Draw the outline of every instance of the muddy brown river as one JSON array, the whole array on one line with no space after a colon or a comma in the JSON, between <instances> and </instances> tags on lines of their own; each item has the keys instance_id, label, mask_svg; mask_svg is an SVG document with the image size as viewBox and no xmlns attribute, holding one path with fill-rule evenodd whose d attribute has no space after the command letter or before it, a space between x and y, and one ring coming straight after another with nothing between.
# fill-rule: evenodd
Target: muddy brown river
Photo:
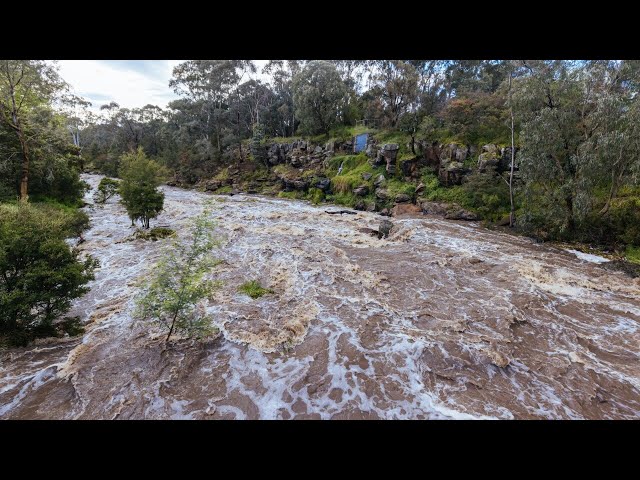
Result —
<instances>
[{"instance_id":1,"label":"muddy brown river","mask_svg":"<svg viewBox=\"0 0 640 480\"><path fill-rule=\"evenodd\" d=\"M323 212L334 207L248 195L220 197L165 186L165 209L154 225L170 225L183 238L190 222L211 200L222 247L214 253L222 262L211 275L223 283L200 308L220 330L220 334L207 340L178 339L165 346L163 332L150 322L131 320L136 296L170 241L125 241L133 231L123 208L112 198L104 208L86 207L93 224L80 248L99 259L101 265L89 293L75 302L72 313L88 323L83 338L55 339L0 354L0 418L103 419L628 419L640 417L640 280L604 268L599 258L576 254L526 239L483 229L479 225L424 217L391 219L396 224L389 238L380 240L358 230L365 227L377 229L382 216L362 211L355 215L330 215ZM276 292L254 300L237 291L240 284L253 279ZM87 174L84 178L95 188L101 177Z\"/></svg>"}]
</instances>

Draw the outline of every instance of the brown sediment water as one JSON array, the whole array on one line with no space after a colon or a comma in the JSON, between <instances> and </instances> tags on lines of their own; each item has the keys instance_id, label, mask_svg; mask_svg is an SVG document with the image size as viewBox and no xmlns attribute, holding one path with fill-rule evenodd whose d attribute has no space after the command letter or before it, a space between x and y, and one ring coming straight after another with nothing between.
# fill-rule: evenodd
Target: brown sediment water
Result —
<instances>
[{"instance_id":1,"label":"brown sediment water","mask_svg":"<svg viewBox=\"0 0 640 480\"><path fill-rule=\"evenodd\" d=\"M392 219L395 225L389 239L376 239L358 229L378 227L382 217L365 211L354 215L327 215L325 209L301 202L244 195L220 197L165 186L165 210L155 223L171 226L184 238L191 220L213 198L213 214L223 246L214 253L223 262L212 275L224 283L200 308L220 330L220 334L207 340L178 339L165 346L161 330L149 322L132 320L135 298L170 241L124 241L133 232L126 214L115 198L103 207L86 207L93 223L81 248L102 263L88 294L75 302L71 315L79 315L88 325L83 338L42 341L33 346L0 353L0 418L201 419L381 418L390 419L603 419L628 419L640 417L640 280L604 268L596 257L582 256L523 238L485 230L478 225L426 217ZM237 291L242 283L255 279L276 292L254 300ZM84 178L95 188L101 177L87 174Z\"/></svg>"}]
</instances>

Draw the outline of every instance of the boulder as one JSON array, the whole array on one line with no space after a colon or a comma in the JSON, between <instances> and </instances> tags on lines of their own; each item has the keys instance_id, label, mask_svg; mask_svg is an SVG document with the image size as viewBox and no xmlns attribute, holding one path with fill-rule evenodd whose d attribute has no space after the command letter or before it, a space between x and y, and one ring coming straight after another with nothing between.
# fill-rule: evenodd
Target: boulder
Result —
<instances>
[{"instance_id":1,"label":"boulder","mask_svg":"<svg viewBox=\"0 0 640 480\"><path fill-rule=\"evenodd\" d=\"M399 150L399 146L396 144L384 144L381 149L381 154L385 161L386 165L386 171L391 174L395 173L396 163L397 154Z\"/></svg>"},{"instance_id":2,"label":"boulder","mask_svg":"<svg viewBox=\"0 0 640 480\"><path fill-rule=\"evenodd\" d=\"M383 174L379 174L374 181L374 184L376 188L383 186L386 184L386 179Z\"/></svg>"},{"instance_id":3,"label":"boulder","mask_svg":"<svg viewBox=\"0 0 640 480\"><path fill-rule=\"evenodd\" d=\"M222 182L218 180L210 180L206 182L205 187L205 191L214 191L223 186L223 182Z\"/></svg>"},{"instance_id":4,"label":"boulder","mask_svg":"<svg viewBox=\"0 0 640 480\"><path fill-rule=\"evenodd\" d=\"M356 201L353 208L356 210L361 211L365 211L367 207L365 201L360 199Z\"/></svg>"},{"instance_id":5,"label":"boulder","mask_svg":"<svg viewBox=\"0 0 640 480\"><path fill-rule=\"evenodd\" d=\"M371 179L372 178L372 174L367 172L363 173L362 172L362 176L363 180L367 181Z\"/></svg>"},{"instance_id":6,"label":"boulder","mask_svg":"<svg viewBox=\"0 0 640 480\"><path fill-rule=\"evenodd\" d=\"M494 144L487 144L482 147L482 152L485 153L489 153L493 154L498 155L499 151L498 147Z\"/></svg>"},{"instance_id":7,"label":"boulder","mask_svg":"<svg viewBox=\"0 0 640 480\"><path fill-rule=\"evenodd\" d=\"M290 162L291 166L298 168L303 166L303 157L296 155L297 156L292 156Z\"/></svg>"},{"instance_id":8,"label":"boulder","mask_svg":"<svg viewBox=\"0 0 640 480\"><path fill-rule=\"evenodd\" d=\"M479 155L478 160L478 171L483 172L493 172L497 171L501 161L501 155L497 152L484 152Z\"/></svg>"},{"instance_id":9,"label":"boulder","mask_svg":"<svg viewBox=\"0 0 640 480\"><path fill-rule=\"evenodd\" d=\"M324 177L319 177L315 179L314 183L314 187L319 189L326 193L327 192L329 191L331 183L331 179Z\"/></svg>"},{"instance_id":10,"label":"boulder","mask_svg":"<svg viewBox=\"0 0 640 480\"><path fill-rule=\"evenodd\" d=\"M364 228L364 227L358 229L358 232L366 234L374 237L378 237L379 233L378 231L370 228Z\"/></svg>"},{"instance_id":11,"label":"boulder","mask_svg":"<svg viewBox=\"0 0 640 480\"><path fill-rule=\"evenodd\" d=\"M424 192L425 186L421 181L416 188L415 193L417 195L418 195Z\"/></svg>"},{"instance_id":12,"label":"boulder","mask_svg":"<svg viewBox=\"0 0 640 480\"><path fill-rule=\"evenodd\" d=\"M358 196L365 196L369 193L369 189L368 185L361 185L353 189L353 193Z\"/></svg>"},{"instance_id":13,"label":"boulder","mask_svg":"<svg viewBox=\"0 0 640 480\"><path fill-rule=\"evenodd\" d=\"M385 208L380 211L380 215L385 216L390 216L391 214L390 210L387 208Z\"/></svg>"},{"instance_id":14,"label":"boulder","mask_svg":"<svg viewBox=\"0 0 640 480\"><path fill-rule=\"evenodd\" d=\"M447 186L458 185L462 184L463 178L471 171L465 167L461 162L452 161L441 165L438 175L440 182Z\"/></svg>"},{"instance_id":15,"label":"boulder","mask_svg":"<svg viewBox=\"0 0 640 480\"><path fill-rule=\"evenodd\" d=\"M410 196L406 194L400 193L395 196L395 202L398 203L406 203L411 201L411 197Z\"/></svg>"},{"instance_id":16,"label":"boulder","mask_svg":"<svg viewBox=\"0 0 640 480\"><path fill-rule=\"evenodd\" d=\"M385 219L381 221L378 231L378 238L387 238L389 235L393 227L393 223L390 221Z\"/></svg>"},{"instance_id":17,"label":"boulder","mask_svg":"<svg viewBox=\"0 0 640 480\"><path fill-rule=\"evenodd\" d=\"M404 177L416 178L420 178L420 160L418 157L414 157L414 158L402 160L400 163L400 167Z\"/></svg>"},{"instance_id":18,"label":"boulder","mask_svg":"<svg viewBox=\"0 0 640 480\"><path fill-rule=\"evenodd\" d=\"M377 151L376 155L369 160L369 163L373 166L381 166L386 164L386 160L382 152L383 151Z\"/></svg>"},{"instance_id":19,"label":"boulder","mask_svg":"<svg viewBox=\"0 0 640 480\"><path fill-rule=\"evenodd\" d=\"M389 197L387 190L381 188L377 188L375 192L375 197L379 200L386 201Z\"/></svg>"},{"instance_id":20,"label":"boulder","mask_svg":"<svg viewBox=\"0 0 640 480\"><path fill-rule=\"evenodd\" d=\"M418 205L407 203L402 203L394 206L390 213L394 217L403 216L407 215L408 216L413 216L421 214L422 210Z\"/></svg>"},{"instance_id":21,"label":"boulder","mask_svg":"<svg viewBox=\"0 0 640 480\"><path fill-rule=\"evenodd\" d=\"M378 148L374 145L372 144L368 144L365 150L365 152L366 156L372 159L377 158L378 154Z\"/></svg>"},{"instance_id":22,"label":"boulder","mask_svg":"<svg viewBox=\"0 0 640 480\"><path fill-rule=\"evenodd\" d=\"M427 214L443 216L443 217L448 213L449 204L438 202L428 201L424 200L419 203L419 205L423 213Z\"/></svg>"},{"instance_id":23,"label":"boulder","mask_svg":"<svg viewBox=\"0 0 640 480\"><path fill-rule=\"evenodd\" d=\"M295 191L293 190L303 191L307 190L309 186L309 181L302 179L291 179L283 178L281 179L283 186L283 190L286 191Z\"/></svg>"},{"instance_id":24,"label":"boulder","mask_svg":"<svg viewBox=\"0 0 640 480\"><path fill-rule=\"evenodd\" d=\"M502 149L500 156L500 160L498 166L498 171L501 172L510 171L511 167L511 147L506 147ZM518 147L514 148L517 156ZM517 166L513 170L517 170Z\"/></svg>"},{"instance_id":25,"label":"boulder","mask_svg":"<svg viewBox=\"0 0 640 480\"><path fill-rule=\"evenodd\" d=\"M441 216L447 219L459 220L476 221L481 219L475 213L465 210L457 204L452 204L422 200L419 204L423 213Z\"/></svg>"}]
</instances>

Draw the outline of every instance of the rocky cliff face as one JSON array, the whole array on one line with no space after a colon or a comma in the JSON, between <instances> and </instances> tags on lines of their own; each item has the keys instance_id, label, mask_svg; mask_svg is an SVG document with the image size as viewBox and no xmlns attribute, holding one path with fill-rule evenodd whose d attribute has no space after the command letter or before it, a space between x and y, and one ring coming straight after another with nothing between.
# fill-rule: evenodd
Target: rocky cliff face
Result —
<instances>
[{"instance_id":1,"label":"rocky cliff face","mask_svg":"<svg viewBox=\"0 0 640 480\"><path fill-rule=\"evenodd\" d=\"M354 209L376 211L387 214L400 211L407 212L407 207L395 208L402 204L412 204L425 213L466 220L477 220L478 216L455 205L430 202L420 196L425 187L419 180L426 168L436 174L441 184L448 187L462 184L467 176L474 172L495 175L508 172L511 162L511 148L488 144L480 147L455 143L442 144L437 142L417 141L414 146L415 154L400 156L401 146L396 143L381 143L371 135L367 139L364 151L372 168L385 170L382 174L363 173L361 181L353 185L348 193L359 199L354 204ZM234 193L238 192L257 193L297 192L308 194L311 189L316 189L326 195L333 194L332 179L328 173L331 159L337 155L354 155L354 140L320 143L299 139L287 143L271 143L266 146L266 162L270 166L268 175L258 178L250 177L255 168L228 167L225 173L204 183L205 190L221 193ZM389 192L388 183L391 179L414 186L412 196L405 192ZM404 151L411 151L411 147L407 145Z\"/></svg>"}]
</instances>

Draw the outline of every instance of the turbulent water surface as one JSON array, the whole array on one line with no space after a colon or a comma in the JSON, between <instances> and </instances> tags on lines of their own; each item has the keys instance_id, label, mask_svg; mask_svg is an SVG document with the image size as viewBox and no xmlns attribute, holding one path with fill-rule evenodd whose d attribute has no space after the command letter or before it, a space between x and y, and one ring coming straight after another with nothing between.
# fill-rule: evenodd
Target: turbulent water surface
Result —
<instances>
[{"instance_id":1,"label":"turbulent water surface","mask_svg":"<svg viewBox=\"0 0 640 480\"><path fill-rule=\"evenodd\" d=\"M327 215L325 209L300 202L249 196L218 197L165 186L165 210L155 223L170 226L184 236L191 218L201 212L207 200L215 199L213 213L224 245L215 253L223 262L212 275L224 283L201 308L221 330L219 335L206 341L177 340L167 346L155 325L131 319L137 293L170 241L126 241L133 231L122 207L113 199L103 208L86 207L93 224L80 248L98 258L101 264L89 294L75 302L72 313L88 322L84 337L49 341L0 355L0 418L134 418L193 419L385 418L390 419L525 418L638 418L640 411L640 281L609 270L589 259L520 238L483 229L476 225L424 217L393 219L395 226L389 238L380 240L358 230L365 227L376 229L382 217L365 211L354 215ZM276 293L254 300L238 292L238 285L255 278ZM95 188L101 177L88 175L84 178Z\"/></svg>"}]
</instances>

